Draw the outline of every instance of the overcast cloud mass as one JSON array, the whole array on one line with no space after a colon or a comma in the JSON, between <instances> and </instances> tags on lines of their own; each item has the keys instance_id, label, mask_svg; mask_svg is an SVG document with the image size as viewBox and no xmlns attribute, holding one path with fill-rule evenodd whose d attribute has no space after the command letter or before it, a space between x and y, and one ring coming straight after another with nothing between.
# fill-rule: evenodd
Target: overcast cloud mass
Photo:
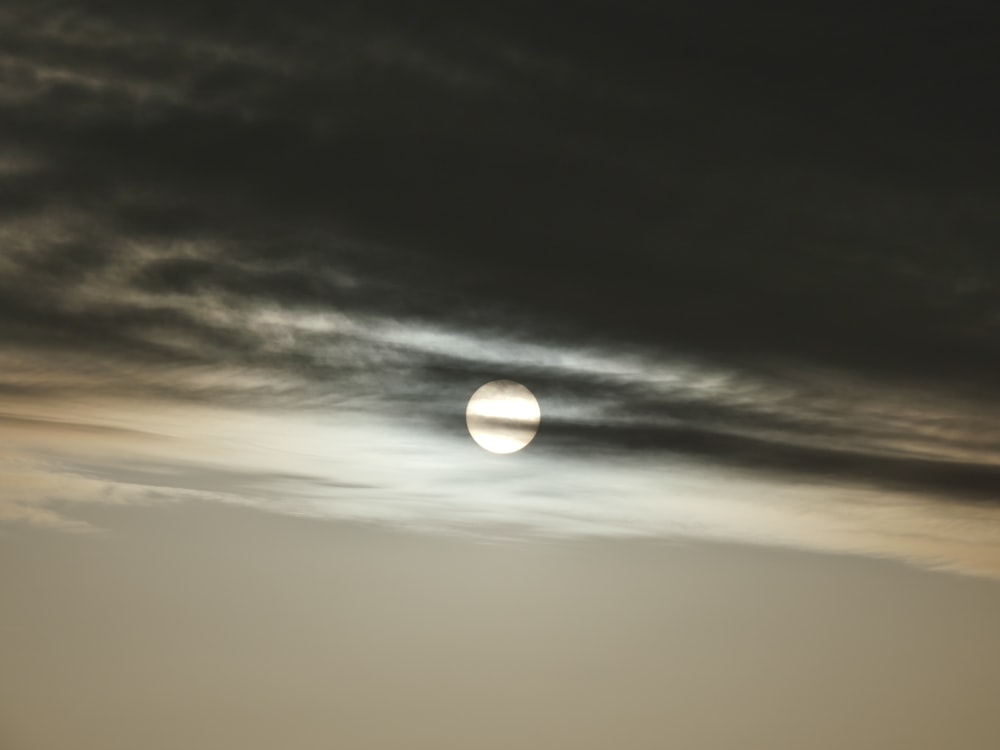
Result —
<instances>
[{"instance_id":1,"label":"overcast cloud mass","mask_svg":"<svg viewBox=\"0 0 1000 750\"><path fill-rule=\"evenodd\" d=\"M1000 210L1000 111L993 104L1000 63L984 3L950 15L928 2L898 11L850 1L805 14L798 4L604 3L167 3L12 2L0 11L0 521L91 531L74 513L74 503L223 501L294 514L490 534L699 536L885 556L1000 577ZM503 459L483 454L465 435L464 403L479 385L496 377L526 383L542 403L542 430L527 452Z\"/></svg>"}]
</instances>

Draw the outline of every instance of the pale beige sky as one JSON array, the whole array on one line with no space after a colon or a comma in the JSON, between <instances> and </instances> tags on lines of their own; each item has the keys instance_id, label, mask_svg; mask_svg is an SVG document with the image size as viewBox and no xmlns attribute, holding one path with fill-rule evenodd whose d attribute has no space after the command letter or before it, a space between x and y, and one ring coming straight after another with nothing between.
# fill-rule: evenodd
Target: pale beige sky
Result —
<instances>
[{"instance_id":1,"label":"pale beige sky","mask_svg":"<svg viewBox=\"0 0 1000 750\"><path fill-rule=\"evenodd\" d=\"M0 586L4 613L0 649L0 744L18 750L249 750L350 748L360 750L506 750L512 747L652 750L665 748L802 750L940 750L995 750L1000 732L995 696L1000 692L1000 587L993 581L931 572L898 563L719 543L634 540L497 541L391 531L369 525L297 519L234 506L188 503L154 508L88 507L80 516L105 534L65 534L26 528L0 536Z\"/></svg>"}]
</instances>

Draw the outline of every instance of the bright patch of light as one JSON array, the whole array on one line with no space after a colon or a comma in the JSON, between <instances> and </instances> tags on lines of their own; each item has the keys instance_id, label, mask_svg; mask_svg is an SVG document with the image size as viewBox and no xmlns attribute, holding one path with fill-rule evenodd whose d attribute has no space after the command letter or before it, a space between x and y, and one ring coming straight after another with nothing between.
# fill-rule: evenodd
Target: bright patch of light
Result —
<instances>
[{"instance_id":1,"label":"bright patch of light","mask_svg":"<svg viewBox=\"0 0 1000 750\"><path fill-rule=\"evenodd\" d=\"M525 447L536 435L540 419L540 408L533 394L523 385L507 380L498 380L486 384L477 390L469 401L466 412L467 426L472 437L482 448L495 453L512 453Z\"/></svg>"}]
</instances>

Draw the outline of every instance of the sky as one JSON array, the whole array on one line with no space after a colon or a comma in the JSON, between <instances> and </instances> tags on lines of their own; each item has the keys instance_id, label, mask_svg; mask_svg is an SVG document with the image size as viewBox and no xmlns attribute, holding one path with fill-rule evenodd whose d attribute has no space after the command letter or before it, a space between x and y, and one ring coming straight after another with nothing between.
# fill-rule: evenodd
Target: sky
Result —
<instances>
[{"instance_id":1,"label":"sky","mask_svg":"<svg viewBox=\"0 0 1000 750\"><path fill-rule=\"evenodd\" d=\"M0 747L18 749L543 747L991 748L1000 740L1000 723L986 698L1000 689L1000 402L995 385L1000 369L1000 111L991 105L1000 65L987 3L871 3L517 2L47 2L8 0L0 6L0 604ZM469 438L464 408L476 388L498 378L524 383L540 402L541 428L523 452L492 456Z\"/></svg>"}]
</instances>

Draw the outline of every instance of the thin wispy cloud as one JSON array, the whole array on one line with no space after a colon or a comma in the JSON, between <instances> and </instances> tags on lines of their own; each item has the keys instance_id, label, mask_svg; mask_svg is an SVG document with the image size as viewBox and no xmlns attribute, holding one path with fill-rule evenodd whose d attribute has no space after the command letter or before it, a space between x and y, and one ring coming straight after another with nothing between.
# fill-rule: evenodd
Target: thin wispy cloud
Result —
<instances>
[{"instance_id":1,"label":"thin wispy cloud","mask_svg":"<svg viewBox=\"0 0 1000 750\"><path fill-rule=\"evenodd\" d=\"M608 22L598 5L573 9L573 25L553 10L522 29L492 5L457 11L438 23L392 2L282 13L250 3L238 24L208 10L137 13L128 5L8 3L0 15L0 395L6 436L4 517L46 525L73 525L71 499L205 497L324 517L359 517L409 525L474 526L493 521L547 532L693 534L885 554L997 574L986 547L1000 511L1000 407L992 381L1000 357L996 187L982 177L996 161L992 113L966 117L967 93L999 69L950 35L936 40L953 62L927 77L923 25L874 12L874 27L891 23L899 64L865 65L881 57L881 38L866 26L828 20L853 54L847 61L789 31L786 15L743 10L756 35L721 30L692 6L688 21L723 34L730 53L710 64L651 8L635 7L614 18L654 46L591 43ZM543 403L542 433L516 471L469 452L461 415L467 396L495 376L528 383ZM261 453L241 426L260 419ZM955 117L920 118L926 100ZM173 412L188 415L173 431L163 426ZM682 504L672 484L691 476ZM137 430L135 440L105 430Z\"/></svg>"}]
</instances>

